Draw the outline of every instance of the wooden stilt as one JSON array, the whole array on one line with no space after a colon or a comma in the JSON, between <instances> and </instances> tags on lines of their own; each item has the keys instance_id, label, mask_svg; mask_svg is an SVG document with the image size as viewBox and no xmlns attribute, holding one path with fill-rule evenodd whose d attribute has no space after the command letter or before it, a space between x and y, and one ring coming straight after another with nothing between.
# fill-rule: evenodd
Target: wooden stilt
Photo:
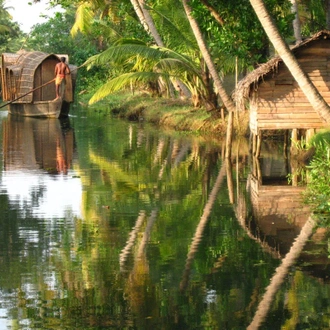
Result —
<instances>
[{"instance_id":1,"label":"wooden stilt","mask_svg":"<svg viewBox=\"0 0 330 330\"><path fill-rule=\"evenodd\" d=\"M309 143L311 139L315 134L315 129L311 128L313 129L307 129L306 132L306 143Z\"/></svg>"},{"instance_id":2,"label":"wooden stilt","mask_svg":"<svg viewBox=\"0 0 330 330\"><path fill-rule=\"evenodd\" d=\"M284 156L286 160L288 157L288 152L287 148L288 149L289 136L289 132L287 129L284 134L284 143L283 148L284 148L283 152L284 150Z\"/></svg>"},{"instance_id":3,"label":"wooden stilt","mask_svg":"<svg viewBox=\"0 0 330 330\"><path fill-rule=\"evenodd\" d=\"M291 140L292 142L290 150L292 154L296 154L297 152L296 143L297 145L298 139L298 130L296 129L292 129L291 136Z\"/></svg>"},{"instance_id":4,"label":"wooden stilt","mask_svg":"<svg viewBox=\"0 0 330 330\"><path fill-rule=\"evenodd\" d=\"M252 155L255 156L256 152L256 145L257 137L256 139L257 135L253 133L252 134Z\"/></svg>"},{"instance_id":5,"label":"wooden stilt","mask_svg":"<svg viewBox=\"0 0 330 330\"><path fill-rule=\"evenodd\" d=\"M258 135L256 137L257 141L256 142L256 152L255 156L258 158L260 157L261 147L262 136L262 132L260 131Z\"/></svg>"}]
</instances>

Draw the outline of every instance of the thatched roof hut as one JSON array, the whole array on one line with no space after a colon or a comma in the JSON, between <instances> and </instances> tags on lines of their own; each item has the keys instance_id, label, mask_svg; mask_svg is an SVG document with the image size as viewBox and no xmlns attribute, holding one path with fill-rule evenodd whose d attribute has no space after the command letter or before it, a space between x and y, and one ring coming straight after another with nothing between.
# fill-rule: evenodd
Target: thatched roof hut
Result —
<instances>
[{"instance_id":1,"label":"thatched roof hut","mask_svg":"<svg viewBox=\"0 0 330 330\"><path fill-rule=\"evenodd\" d=\"M325 123L323 121L314 110L280 57L275 57L266 63L262 64L239 82L233 96L240 111L249 107L250 115L250 129L255 135L261 130L290 129L304 129L325 127ZM310 78L325 100L330 104L330 31L323 30L291 49L300 65L305 72Z\"/></svg>"}]
</instances>

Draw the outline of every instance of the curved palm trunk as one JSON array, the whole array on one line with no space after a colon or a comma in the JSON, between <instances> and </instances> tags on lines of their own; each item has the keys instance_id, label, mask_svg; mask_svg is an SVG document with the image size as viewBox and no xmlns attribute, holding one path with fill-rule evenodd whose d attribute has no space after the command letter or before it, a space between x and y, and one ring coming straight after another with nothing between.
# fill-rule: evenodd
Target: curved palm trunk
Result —
<instances>
[{"instance_id":1,"label":"curved palm trunk","mask_svg":"<svg viewBox=\"0 0 330 330\"><path fill-rule=\"evenodd\" d=\"M200 0L203 5L208 9L211 14L219 24L220 26L224 26L224 24L225 24L223 19L215 9L210 3L208 0Z\"/></svg>"},{"instance_id":2,"label":"curved palm trunk","mask_svg":"<svg viewBox=\"0 0 330 330\"><path fill-rule=\"evenodd\" d=\"M130 0L135 12L144 28L146 32L152 36L156 43L159 47L164 47L164 44L160 36L152 18L149 12L145 7L145 1L143 0Z\"/></svg>"},{"instance_id":3,"label":"curved palm trunk","mask_svg":"<svg viewBox=\"0 0 330 330\"><path fill-rule=\"evenodd\" d=\"M316 224L312 217L310 216L305 224L302 228L300 233L295 240L289 251L276 270L268 286L262 299L259 304L253 320L247 328L249 330L254 330L259 329L260 325L262 324L268 313L275 296L281 285L285 279L290 268L295 262L301 253L307 241L312 234L314 228Z\"/></svg>"},{"instance_id":4,"label":"curved palm trunk","mask_svg":"<svg viewBox=\"0 0 330 330\"><path fill-rule=\"evenodd\" d=\"M165 46L160 35L159 34L157 29L154 23L154 21L149 12L146 8L145 5L145 0L138 0L141 9L144 16L144 18L149 28L150 32L150 33L153 37L156 43L159 47L165 47Z\"/></svg>"},{"instance_id":5,"label":"curved palm trunk","mask_svg":"<svg viewBox=\"0 0 330 330\"><path fill-rule=\"evenodd\" d=\"M326 123L330 123L330 108L318 91L309 78L301 68L298 62L281 36L276 26L272 20L266 8L263 0L249 0L269 39L272 43L285 64L314 109Z\"/></svg>"},{"instance_id":6,"label":"curved palm trunk","mask_svg":"<svg viewBox=\"0 0 330 330\"><path fill-rule=\"evenodd\" d=\"M151 35L151 31L149 26L148 23L147 23L144 15L142 9L138 0L130 0L134 10L140 21L140 22L149 35L150 33Z\"/></svg>"},{"instance_id":7,"label":"curved palm trunk","mask_svg":"<svg viewBox=\"0 0 330 330\"><path fill-rule=\"evenodd\" d=\"M223 102L228 111L235 111L235 106L232 100L224 88L216 68L214 64L209 51L206 44L198 25L196 21L192 15L192 10L189 4L190 0L182 0L183 5L191 27L203 57L213 79L216 87Z\"/></svg>"},{"instance_id":8,"label":"curved palm trunk","mask_svg":"<svg viewBox=\"0 0 330 330\"><path fill-rule=\"evenodd\" d=\"M145 6L145 0L130 0L137 15L146 32L153 37L157 45L157 46L162 47L166 47L165 46L159 33L154 23L154 21L148 10ZM188 90L184 84L180 81L177 81L176 84L178 84L186 97L187 97L191 96ZM173 88L175 88L175 86L169 86L170 90L170 94L173 95ZM160 84L163 85L162 81Z\"/></svg>"},{"instance_id":9,"label":"curved palm trunk","mask_svg":"<svg viewBox=\"0 0 330 330\"><path fill-rule=\"evenodd\" d=\"M235 105L223 86L219 75L211 56L199 27L195 19L192 14L192 10L189 4L190 0L181 0L186 13L189 22L203 57L211 75L213 79L214 83L223 102L225 106L229 112L227 128L226 143L226 158L229 158L231 153L232 127L233 129L233 113L235 110Z\"/></svg>"},{"instance_id":10,"label":"curved palm trunk","mask_svg":"<svg viewBox=\"0 0 330 330\"><path fill-rule=\"evenodd\" d=\"M186 290L189 280L190 273L191 269L191 265L194 259L196 253L198 249L199 245L202 240L205 227L207 223L215 201L222 184L226 175L226 163L223 163L211 192L207 201L204 207L203 212L195 232L187 257L186 261L185 268L182 280L180 283L180 290L182 291Z\"/></svg>"}]
</instances>

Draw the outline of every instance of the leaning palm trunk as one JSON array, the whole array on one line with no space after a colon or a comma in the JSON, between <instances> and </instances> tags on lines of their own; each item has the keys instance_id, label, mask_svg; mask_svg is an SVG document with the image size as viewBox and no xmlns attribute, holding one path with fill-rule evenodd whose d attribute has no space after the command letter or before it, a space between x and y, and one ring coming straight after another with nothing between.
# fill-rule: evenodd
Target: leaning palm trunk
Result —
<instances>
[{"instance_id":1,"label":"leaning palm trunk","mask_svg":"<svg viewBox=\"0 0 330 330\"><path fill-rule=\"evenodd\" d=\"M290 268L294 263L299 256L302 251L304 246L311 235L316 224L312 217L310 216L305 224L302 228L300 233L296 239L290 250L282 261L280 266L276 269L275 273L270 282L262 299L259 304L255 315L251 323L247 328L249 330L253 330L258 329L264 320L270 308L275 295L283 282Z\"/></svg>"},{"instance_id":2,"label":"leaning palm trunk","mask_svg":"<svg viewBox=\"0 0 330 330\"><path fill-rule=\"evenodd\" d=\"M154 39L156 43L159 47L165 47L165 46L160 35L159 34L157 29L154 23L154 21L149 12L146 8L145 5L145 0L138 0L142 13L147 24L149 28L150 33ZM133 1L135 0L130 0Z\"/></svg>"},{"instance_id":3,"label":"leaning palm trunk","mask_svg":"<svg viewBox=\"0 0 330 330\"><path fill-rule=\"evenodd\" d=\"M142 9L138 0L131 0L131 3L136 14L140 22L145 30L148 34L151 34L150 26L148 24L143 13Z\"/></svg>"},{"instance_id":4,"label":"leaning palm trunk","mask_svg":"<svg viewBox=\"0 0 330 330\"><path fill-rule=\"evenodd\" d=\"M124 268L125 263L130 253L136 239L138 235L138 231L139 231L146 216L146 213L143 209L139 214L134 227L131 232L129 236L129 238L125 246L122 250L119 256L120 269L123 270Z\"/></svg>"},{"instance_id":5,"label":"leaning palm trunk","mask_svg":"<svg viewBox=\"0 0 330 330\"><path fill-rule=\"evenodd\" d=\"M133 5L134 10L146 32L151 36L159 47L165 47L165 46L159 33L154 23L154 21L152 17L147 9L145 5L145 0L130 0L132 5ZM187 97L191 96L188 90L184 84L180 81L176 82L175 81L175 85L179 85L181 90L185 95ZM173 90L174 86L170 85L169 88L170 94L174 95ZM160 81L160 86L164 86L164 85L163 81Z\"/></svg>"},{"instance_id":6,"label":"leaning palm trunk","mask_svg":"<svg viewBox=\"0 0 330 330\"><path fill-rule=\"evenodd\" d=\"M189 280L191 265L193 261L198 248L203 236L203 233L207 223L215 201L222 184L226 175L226 163L223 163L221 168L218 174L216 181L210 194L206 204L203 210L203 213L200 219L200 221L197 227L187 256L183 278L180 284L180 290L182 291L186 290Z\"/></svg>"},{"instance_id":7,"label":"leaning palm trunk","mask_svg":"<svg viewBox=\"0 0 330 330\"><path fill-rule=\"evenodd\" d=\"M226 154L226 158L230 158L231 149L231 145L233 124L232 115L235 110L235 105L223 86L221 80L206 44L196 20L195 19L192 14L192 10L189 4L190 0L181 0L186 13L189 22L203 57L211 75L213 79L215 86L216 87L225 107L226 107L229 112L227 128Z\"/></svg>"},{"instance_id":8,"label":"leaning palm trunk","mask_svg":"<svg viewBox=\"0 0 330 330\"><path fill-rule=\"evenodd\" d=\"M266 8L263 0L249 0L268 37L271 42L296 81L313 108L326 123L330 123L330 108L318 91L309 78L301 68L298 62L281 36L276 26L272 20Z\"/></svg>"}]
</instances>

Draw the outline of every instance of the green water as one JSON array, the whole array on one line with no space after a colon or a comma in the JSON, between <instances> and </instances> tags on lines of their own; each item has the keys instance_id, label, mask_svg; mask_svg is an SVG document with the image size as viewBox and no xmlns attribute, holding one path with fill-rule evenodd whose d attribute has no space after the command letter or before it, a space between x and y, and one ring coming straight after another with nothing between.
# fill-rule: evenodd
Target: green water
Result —
<instances>
[{"instance_id":1,"label":"green water","mask_svg":"<svg viewBox=\"0 0 330 330\"><path fill-rule=\"evenodd\" d=\"M231 165L223 160L223 141L170 133L139 123L125 122L100 113L76 108L67 121L7 117L6 112L1 115L2 169L1 174L0 217L0 329L246 329L251 324L250 329L324 329L330 327L329 307L330 299L327 277L327 233L322 232L307 244L304 251L298 254L298 261L284 271L284 277L279 281L265 307L263 298L282 259L289 250L304 223L303 207L292 208L286 215L270 203L268 207L251 204L251 174L255 170L248 154L247 141L235 142ZM275 144L261 161L260 168L268 176L286 177L279 144ZM255 220L262 214L268 215L259 222Z\"/></svg>"}]
</instances>

